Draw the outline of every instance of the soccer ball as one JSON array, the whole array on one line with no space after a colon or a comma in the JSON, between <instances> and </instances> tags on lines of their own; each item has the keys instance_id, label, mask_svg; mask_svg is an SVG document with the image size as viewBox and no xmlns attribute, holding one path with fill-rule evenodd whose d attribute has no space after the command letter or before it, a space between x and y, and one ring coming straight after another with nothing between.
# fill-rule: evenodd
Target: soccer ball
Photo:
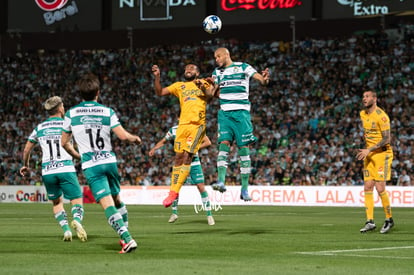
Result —
<instances>
[{"instance_id":1,"label":"soccer ball","mask_svg":"<svg viewBox=\"0 0 414 275\"><path fill-rule=\"evenodd\" d=\"M221 20L218 16L214 15L208 15L203 21L203 28L207 33L212 34L218 33L221 29L222 25L222 21Z\"/></svg>"}]
</instances>

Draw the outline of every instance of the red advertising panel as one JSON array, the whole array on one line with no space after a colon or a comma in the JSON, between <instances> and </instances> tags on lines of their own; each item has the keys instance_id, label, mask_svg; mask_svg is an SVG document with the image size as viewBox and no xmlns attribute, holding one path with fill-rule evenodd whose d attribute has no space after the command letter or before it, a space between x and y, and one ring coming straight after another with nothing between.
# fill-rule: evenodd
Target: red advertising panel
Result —
<instances>
[{"instance_id":1,"label":"red advertising panel","mask_svg":"<svg viewBox=\"0 0 414 275\"><path fill-rule=\"evenodd\" d=\"M290 20L293 15L296 21L304 21L312 19L312 12L313 0L215 0L218 1L217 6L218 14L224 24L243 24L262 23L285 22Z\"/></svg>"},{"instance_id":2,"label":"red advertising panel","mask_svg":"<svg viewBox=\"0 0 414 275\"><path fill-rule=\"evenodd\" d=\"M414 0L323 0L322 13L322 18L325 19L353 18L354 17L367 17L398 14L407 11L414 11Z\"/></svg>"},{"instance_id":3,"label":"red advertising panel","mask_svg":"<svg viewBox=\"0 0 414 275\"><path fill-rule=\"evenodd\" d=\"M205 16L206 6L207 0L112 0L112 30L119 30L129 27L136 29L153 28L168 28L201 26L203 20Z\"/></svg>"},{"instance_id":4,"label":"red advertising panel","mask_svg":"<svg viewBox=\"0 0 414 275\"><path fill-rule=\"evenodd\" d=\"M28 32L47 32L59 30L64 31L87 31L100 30L101 26L101 21L102 7L101 0L8 0L8 29L13 31Z\"/></svg>"}]
</instances>

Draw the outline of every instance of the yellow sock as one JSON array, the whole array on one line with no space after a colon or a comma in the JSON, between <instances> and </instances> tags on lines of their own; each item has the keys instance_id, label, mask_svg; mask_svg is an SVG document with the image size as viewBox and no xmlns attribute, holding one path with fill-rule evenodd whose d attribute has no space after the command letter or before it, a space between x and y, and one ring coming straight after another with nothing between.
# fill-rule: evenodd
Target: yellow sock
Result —
<instances>
[{"instance_id":1,"label":"yellow sock","mask_svg":"<svg viewBox=\"0 0 414 275\"><path fill-rule=\"evenodd\" d=\"M172 185L171 186L171 190L175 191L178 194L182 186L185 182L189 174L191 167L191 165L182 165L181 167L180 165L180 170L178 173L176 184Z\"/></svg>"},{"instance_id":2,"label":"yellow sock","mask_svg":"<svg viewBox=\"0 0 414 275\"><path fill-rule=\"evenodd\" d=\"M173 166L171 178L171 181L170 190L174 191L177 184L181 168L181 166Z\"/></svg>"},{"instance_id":3,"label":"yellow sock","mask_svg":"<svg viewBox=\"0 0 414 275\"><path fill-rule=\"evenodd\" d=\"M364 194L365 200L366 214L367 220L373 220L374 218L374 199L373 192L371 191L365 191Z\"/></svg>"},{"instance_id":4,"label":"yellow sock","mask_svg":"<svg viewBox=\"0 0 414 275\"><path fill-rule=\"evenodd\" d=\"M392 217L391 205L390 204L388 193L385 191L379 194L382 202L383 207L385 214L386 219L388 219Z\"/></svg>"}]
</instances>

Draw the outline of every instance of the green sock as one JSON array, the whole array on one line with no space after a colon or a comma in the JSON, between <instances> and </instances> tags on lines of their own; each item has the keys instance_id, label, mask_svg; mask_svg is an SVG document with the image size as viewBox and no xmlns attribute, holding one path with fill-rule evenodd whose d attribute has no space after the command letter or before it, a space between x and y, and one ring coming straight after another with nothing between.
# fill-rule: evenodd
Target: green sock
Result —
<instances>
[{"instance_id":1,"label":"green sock","mask_svg":"<svg viewBox=\"0 0 414 275\"><path fill-rule=\"evenodd\" d=\"M84 210L83 206L79 204L76 204L72 206L71 211L73 218L73 220L75 220L79 222L80 223L82 222L84 214Z\"/></svg>"},{"instance_id":2,"label":"green sock","mask_svg":"<svg viewBox=\"0 0 414 275\"><path fill-rule=\"evenodd\" d=\"M218 181L224 183L225 183L226 172L228 164L228 156L230 151L230 147L227 145L223 143L222 142L219 146L219 152L217 160L217 161Z\"/></svg>"},{"instance_id":3,"label":"green sock","mask_svg":"<svg viewBox=\"0 0 414 275\"><path fill-rule=\"evenodd\" d=\"M123 202L121 202L120 207L117 208L118 211L121 215L124 223L127 228L129 224L128 219L128 212L126 206Z\"/></svg>"},{"instance_id":4,"label":"green sock","mask_svg":"<svg viewBox=\"0 0 414 275\"><path fill-rule=\"evenodd\" d=\"M209 194L205 191L200 194L201 196L203 207L205 209L207 216L211 216L212 215L211 210L211 205L208 195Z\"/></svg>"},{"instance_id":5,"label":"green sock","mask_svg":"<svg viewBox=\"0 0 414 275\"><path fill-rule=\"evenodd\" d=\"M105 215L108 221L108 222L115 231L121 238L123 240L127 243L131 241L132 237L124 223L121 215L114 206L109 206L109 207L105 209Z\"/></svg>"},{"instance_id":6,"label":"green sock","mask_svg":"<svg viewBox=\"0 0 414 275\"><path fill-rule=\"evenodd\" d=\"M172 210L172 214L174 214L178 215L178 197L175 201L174 199L172 206L171 205Z\"/></svg>"},{"instance_id":7,"label":"green sock","mask_svg":"<svg viewBox=\"0 0 414 275\"><path fill-rule=\"evenodd\" d=\"M69 226L66 212L64 210L55 214L55 218L58 222L64 232L69 231L70 231L70 227Z\"/></svg>"},{"instance_id":8,"label":"green sock","mask_svg":"<svg viewBox=\"0 0 414 275\"><path fill-rule=\"evenodd\" d=\"M241 162L240 163L240 167L242 191L244 191L248 189L249 179L251 171L250 151L248 147L244 147L239 149L239 154Z\"/></svg>"}]
</instances>

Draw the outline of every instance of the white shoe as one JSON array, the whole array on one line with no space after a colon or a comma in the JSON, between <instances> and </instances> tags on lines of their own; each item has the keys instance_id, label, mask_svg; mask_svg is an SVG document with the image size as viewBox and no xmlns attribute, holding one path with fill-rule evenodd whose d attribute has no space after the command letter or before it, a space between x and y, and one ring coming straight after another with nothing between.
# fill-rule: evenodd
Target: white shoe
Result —
<instances>
[{"instance_id":1,"label":"white shoe","mask_svg":"<svg viewBox=\"0 0 414 275\"><path fill-rule=\"evenodd\" d=\"M365 224L363 228L360 229L360 232L363 233L364 233L375 230L376 228L376 226L373 220L368 220Z\"/></svg>"},{"instance_id":2,"label":"white shoe","mask_svg":"<svg viewBox=\"0 0 414 275\"><path fill-rule=\"evenodd\" d=\"M82 242L86 242L87 240L87 234L82 225L82 224L75 220L74 219L71 223L72 228L76 231L78 237Z\"/></svg>"},{"instance_id":3,"label":"white shoe","mask_svg":"<svg viewBox=\"0 0 414 275\"><path fill-rule=\"evenodd\" d=\"M178 215L176 214L171 214L171 215L168 221L169 223L173 223L178 219Z\"/></svg>"},{"instance_id":4,"label":"white shoe","mask_svg":"<svg viewBox=\"0 0 414 275\"><path fill-rule=\"evenodd\" d=\"M63 241L71 242L72 240L72 232L70 231L66 231L64 232Z\"/></svg>"},{"instance_id":5,"label":"white shoe","mask_svg":"<svg viewBox=\"0 0 414 275\"><path fill-rule=\"evenodd\" d=\"M208 225L215 225L215 222L213 216L207 216Z\"/></svg>"}]
</instances>

